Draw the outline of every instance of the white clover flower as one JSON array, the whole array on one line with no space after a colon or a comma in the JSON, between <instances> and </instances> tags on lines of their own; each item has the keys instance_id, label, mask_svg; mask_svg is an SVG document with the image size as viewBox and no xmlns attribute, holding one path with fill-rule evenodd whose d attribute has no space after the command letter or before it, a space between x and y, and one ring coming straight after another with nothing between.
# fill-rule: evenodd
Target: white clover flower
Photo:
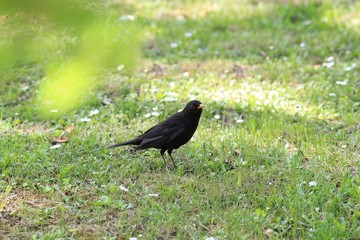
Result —
<instances>
[{"instance_id":1,"label":"white clover flower","mask_svg":"<svg viewBox=\"0 0 360 240\"><path fill-rule=\"evenodd\" d=\"M331 62L334 61L334 57L332 56L331 56L327 58L326 59L327 62Z\"/></svg>"},{"instance_id":2,"label":"white clover flower","mask_svg":"<svg viewBox=\"0 0 360 240\"><path fill-rule=\"evenodd\" d=\"M168 102L173 102L178 100L178 98L169 96L167 98L166 96L163 100L163 101Z\"/></svg>"},{"instance_id":3,"label":"white clover flower","mask_svg":"<svg viewBox=\"0 0 360 240\"><path fill-rule=\"evenodd\" d=\"M170 44L170 47L173 48L177 48L178 47L178 43L174 42Z\"/></svg>"},{"instance_id":4,"label":"white clover flower","mask_svg":"<svg viewBox=\"0 0 360 240\"><path fill-rule=\"evenodd\" d=\"M134 21L135 19L136 18L132 15L123 15L125 16L121 16L119 19L119 21Z\"/></svg>"},{"instance_id":5,"label":"white clover flower","mask_svg":"<svg viewBox=\"0 0 360 240\"><path fill-rule=\"evenodd\" d=\"M329 69L333 67L335 63L333 62L325 62L324 61L323 66Z\"/></svg>"},{"instance_id":6,"label":"white clover flower","mask_svg":"<svg viewBox=\"0 0 360 240\"><path fill-rule=\"evenodd\" d=\"M79 122L90 122L91 119L86 117L84 118L79 119Z\"/></svg>"},{"instance_id":7,"label":"white clover flower","mask_svg":"<svg viewBox=\"0 0 360 240\"><path fill-rule=\"evenodd\" d=\"M89 116L93 116L98 114L99 112L99 110L97 109L93 109L95 110L91 110L89 113Z\"/></svg>"},{"instance_id":8,"label":"white clover flower","mask_svg":"<svg viewBox=\"0 0 360 240\"><path fill-rule=\"evenodd\" d=\"M151 193L147 195L150 197L158 197L160 195L157 193L151 194Z\"/></svg>"},{"instance_id":9,"label":"white clover flower","mask_svg":"<svg viewBox=\"0 0 360 240\"><path fill-rule=\"evenodd\" d=\"M346 86L348 82L348 79L343 80L345 81L336 81L336 83L337 85Z\"/></svg>"},{"instance_id":10,"label":"white clover flower","mask_svg":"<svg viewBox=\"0 0 360 240\"><path fill-rule=\"evenodd\" d=\"M128 192L129 191L128 188L127 188L122 185L121 184L119 188L121 188L119 189L125 192Z\"/></svg>"},{"instance_id":11,"label":"white clover flower","mask_svg":"<svg viewBox=\"0 0 360 240\"><path fill-rule=\"evenodd\" d=\"M124 65L123 64L119 64L121 65L118 65L117 69L118 71L122 71L124 69Z\"/></svg>"},{"instance_id":12,"label":"white clover flower","mask_svg":"<svg viewBox=\"0 0 360 240\"><path fill-rule=\"evenodd\" d=\"M350 66L348 66L344 67L344 71L350 71L356 67L356 64L354 63Z\"/></svg>"},{"instance_id":13,"label":"white clover flower","mask_svg":"<svg viewBox=\"0 0 360 240\"><path fill-rule=\"evenodd\" d=\"M183 35L186 35L184 36L188 38L192 37L192 33L191 32L187 32Z\"/></svg>"},{"instance_id":14,"label":"white clover flower","mask_svg":"<svg viewBox=\"0 0 360 240\"><path fill-rule=\"evenodd\" d=\"M307 184L309 184L309 186L316 186L317 184L317 182L315 181L311 181Z\"/></svg>"},{"instance_id":15,"label":"white clover flower","mask_svg":"<svg viewBox=\"0 0 360 240\"><path fill-rule=\"evenodd\" d=\"M23 91L26 91L30 88L29 85L26 85L20 89Z\"/></svg>"},{"instance_id":16,"label":"white clover flower","mask_svg":"<svg viewBox=\"0 0 360 240\"><path fill-rule=\"evenodd\" d=\"M245 121L242 119L238 119L237 118L236 123L243 123Z\"/></svg>"},{"instance_id":17,"label":"white clover flower","mask_svg":"<svg viewBox=\"0 0 360 240\"><path fill-rule=\"evenodd\" d=\"M333 56L329 56L331 57L327 57L325 61L322 65L325 67L330 69L331 68L335 65L334 58Z\"/></svg>"}]
</instances>

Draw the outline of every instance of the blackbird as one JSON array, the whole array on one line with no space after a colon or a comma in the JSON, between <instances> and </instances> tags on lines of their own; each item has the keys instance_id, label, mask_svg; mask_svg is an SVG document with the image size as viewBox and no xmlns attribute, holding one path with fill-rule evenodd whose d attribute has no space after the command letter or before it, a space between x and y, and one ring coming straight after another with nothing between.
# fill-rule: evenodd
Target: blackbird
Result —
<instances>
[{"instance_id":1,"label":"blackbird","mask_svg":"<svg viewBox=\"0 0 360 240\"><path fill-rule=\"evenodd\" d=\"M205 106L201 102L197 100L191 100L185 107L182 111L176 113L157 125L153 127L148 130L143 134L131 140L109 146L108 148L112 148L120 146L129 145L138 145L134 148L134 152L138 150L151 148L155 148L160 149L160 153L164 162L166 169L167 167L164 154L167 151L174 166L176 169L176 165L173 159L171 154L173 150L178 148L186 143L190 140L197 128L198 124L202 111Z\"/></svg>"}]
</instances>

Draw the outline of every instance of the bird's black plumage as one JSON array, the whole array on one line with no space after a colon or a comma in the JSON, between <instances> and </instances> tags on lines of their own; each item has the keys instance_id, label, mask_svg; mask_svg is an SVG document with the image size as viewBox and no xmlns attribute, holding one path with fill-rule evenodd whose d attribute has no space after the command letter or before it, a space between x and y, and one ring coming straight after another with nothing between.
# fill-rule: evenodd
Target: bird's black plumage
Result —
<instances>
[{"instance_id":1,"label":"bird's black plumage","mask_svg":"<svg viewBox=\"0 0 360 240\"><path fill-rule=\"evenodd\" d=\"M135 152L137 150L152 148L156 148L159 149L165 165L167 167L164 154L167 151L172 161L175 168L177 167L171 155L172 151L178 148L188 142L196 131L201 114L204 107L199 100L191 100L185 107L182 111L174 114L164 121L146 131L145 133L131 140L109 146L108 148L112 148L125 145L138 145L134 148Z\"/></svg>"}]
</instances>

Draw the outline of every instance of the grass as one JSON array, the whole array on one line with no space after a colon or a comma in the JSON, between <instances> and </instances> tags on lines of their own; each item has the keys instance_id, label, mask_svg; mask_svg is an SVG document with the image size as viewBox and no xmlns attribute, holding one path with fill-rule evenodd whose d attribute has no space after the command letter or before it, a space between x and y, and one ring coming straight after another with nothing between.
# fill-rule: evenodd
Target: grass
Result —
<instances>
[{"instance_id":1,"label":"grass","mask_svg":"<svg viewBox=\"0 0 360 240\"><path fill-rule=\"evenodd\" d=\"M82 107L70 113L45 120L37 114L36 93L43 74L43 62L22 65L1 75L0 144L0 235L6 238L34 238L46 239L69 238L89 238L198 239L213 237L219 239L360 239L360 191L359 160L360 124L359 61L360 43L359 20L360 5L355 1L316 2L283 4L271 1L212 2L204 1L166 2L139 1L120 6L103 1L102 11L116 13L122 11L135 16L144 35L143 58L133 74L129 75L115 69L102 73L103 84L89 94ZM107 145L133 137L180 109L189 99L200 99L206 106L197 131L192 140L173 154L180 168L166 171L157 149L131 154L126 147L107 150ZM56 149L51 149L53 138L64 135L70 140ZM89 117L89 111L98 108L99 114ZM112 100L110 105L101 105L104 98ZM79 121L84 116L92 119L88 123Z\"/></svg>"}]
</instances>

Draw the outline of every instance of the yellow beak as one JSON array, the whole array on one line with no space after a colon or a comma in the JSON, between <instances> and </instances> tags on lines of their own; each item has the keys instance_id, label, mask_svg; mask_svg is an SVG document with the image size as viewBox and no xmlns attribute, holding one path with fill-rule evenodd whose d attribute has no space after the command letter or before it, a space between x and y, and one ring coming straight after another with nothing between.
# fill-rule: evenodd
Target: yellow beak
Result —
<instances>
[{"instance_id":1,"label":"yellow beak","mask_svg":"<svg viewBox=\"0 0 360 240\"><path fill-rule=\"evenodd\" d=\"M201 104L196 108L201 109L205 108L205 105Z\"/></svg>"}]
</instances>

